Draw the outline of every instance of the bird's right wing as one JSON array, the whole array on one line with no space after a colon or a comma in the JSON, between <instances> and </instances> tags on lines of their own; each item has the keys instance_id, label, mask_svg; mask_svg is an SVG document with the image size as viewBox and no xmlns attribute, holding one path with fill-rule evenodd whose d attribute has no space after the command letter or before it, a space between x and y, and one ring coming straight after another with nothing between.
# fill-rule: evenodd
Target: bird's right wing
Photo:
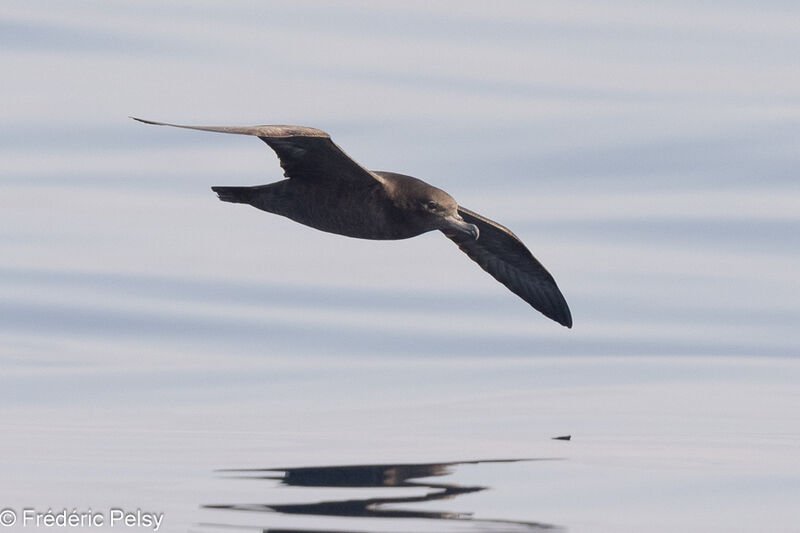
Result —
<instances>
[{"instance_id":1,"label":"bird's right wing","mask_svg":"<svg viewBox=\"0 0 800 533\"><path fill-rule=\"evenodd\" d=\"M277 154L286 177L305 180L343 180L362 185L375 186L381 184L381 179L363 167L350 157L333 142L328 134L319 129L297 126L266 125L262 126L190 126L157 122L131 117L143 123L222 133L249 135L258 137L271 147Z\"/></svg>"},{"instance_id":2,"label":"bird's right wing","mask_svg":"<svg viewBox=\"0 0 800 533\"><path fill-rule=\"evenodd\" d=\"M556 283L551 275L512 232L500 224L462 207L458 207L458 212L466 222L476 225L479 229L479 236L476 240L462 233L445 232L445 235L456 243L460 249L492 276L544 315L569 328L572 324L572 317L568 306Z\"/></svg>"}]
</instances>

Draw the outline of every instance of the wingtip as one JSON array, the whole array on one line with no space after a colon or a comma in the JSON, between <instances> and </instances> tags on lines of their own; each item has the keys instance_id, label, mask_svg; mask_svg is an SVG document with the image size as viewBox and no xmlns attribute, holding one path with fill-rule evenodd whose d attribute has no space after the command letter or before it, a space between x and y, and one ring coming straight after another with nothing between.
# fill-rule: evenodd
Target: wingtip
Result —
<instances>
[{"instance_id":1,"label":"wingtip","mask_svg":"<svg viewBox=\"0 0 800 533\"><path fill-rule=\"evenodd\" d=\"M543 313L546 316L551 319L555 322L568 329L572 329L573 324L571 317L567 316L566 317L562 316L554 316Z\"/></svg>"},{"instance_id":2,"label":"wingtip","mask_svg":"<svg viewBox=\"0 0 800 533\"><path fill-rule=\"evenodd\" d=\"M568 308L567 307L565 315L561 317L558 321L560 324L569 329L572 329L573 323L572 317L570 312Z\"/></svg>"},{"instance_id":3,"label":"wingtip","mask_svg":"<svg viewBox=\"0 0 800 533\"><path fill-rule=\"evenodd\" d=\"M571 329L573 325L573 319L570 310L562 296L561 299L561 305L547 309L541 309L531 303L532 307L538 310L547 317L561 325L569 329Z\"/></svg>"},{"instance_id":4,"label":"wingtip","mask_svg":"<svg viewBox=\"0 0 800 533\"><path fill-rule=\"evenodd\" d=\"M129 118L146 124L160 125L160 123L132 116L127 117Z\"/></svg>"}]
</instances>

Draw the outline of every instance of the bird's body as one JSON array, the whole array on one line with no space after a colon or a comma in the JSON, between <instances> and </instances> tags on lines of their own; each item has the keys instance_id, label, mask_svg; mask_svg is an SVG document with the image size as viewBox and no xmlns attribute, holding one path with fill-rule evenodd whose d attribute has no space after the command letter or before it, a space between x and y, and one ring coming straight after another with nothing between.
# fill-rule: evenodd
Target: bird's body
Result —
<instances>
[{"instance_id":1,"label":"bird's body","mask_svg":"<svg viewBox=\"0 0 800 533\"><path fill-rule=\"evenodd\" d=\"M212 186L222 201L248 204L264 211L284 216L302 224L327 232L358 238L378 240L404 239L439 229L481 267L516 294L545 315L568 327L572 326L572 318L566 302L552 277L510 230L457 204L449 194L417 178L390 172L368 171L348 156L321 130L296 126L213 127L209 126L183 126L135 119L146 123L209 131L257 136L275 150L288 179L259 186Z\"/></svg>"},{"instance_id":2,"label":"bird's body","mask_svg":"<svg viewBox=\"0 0 800 533\"><path fill-rule=\"evenodd\" d=\"M304 225L323 231L356 238L376 240L393 240L409 238L438 228L431 225L417 224L417 218L407 216L407 211L395 201L390 192L399 186L404 189L425 183L412 177L391 173L378 172L385 182L363 187L354 187L350 184L333 179L324 179L314 182L288 179L269 184L249 187L216 186L212 188L223 201L248 204L264 211L284 216Z\"/></svg>"}]
</instances>

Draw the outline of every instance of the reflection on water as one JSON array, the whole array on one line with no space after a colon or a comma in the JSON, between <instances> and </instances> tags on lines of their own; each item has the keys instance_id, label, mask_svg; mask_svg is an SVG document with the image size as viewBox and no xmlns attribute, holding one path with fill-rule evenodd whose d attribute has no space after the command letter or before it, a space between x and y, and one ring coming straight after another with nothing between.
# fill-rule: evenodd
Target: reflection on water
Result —
<instances>
[{"instance_id":1,"label":"reflection on water","mask_svg":"<svg viewBox=\"0 0 800 533\"><path fill-rule=\"evenodd\" d=\"M207 509L222 509L227 510L313 516L362 518L419 519L469 522L480 530L505 531L561 529L557 526L537 522L473 518L472 513L422 510L407 507L397 508L389 505L404 505L451 499L460 495L487 490L487 486L469 486L447 483L438 483L422 480L426 478L448 476L456 465L527 461L531 459L508 459L441 463L356 465L312 467L225 470L221 472L236 473L237 477L259 480L279 480L281 485L296 487L357 488L382 488L417 487L431 490L421 495L374 497L287 504L223 504L203 505ZM255 529L273 532L282 531L311 532L334 531L327 529L279 529L250 526ZM243 526L228 524L202 524L209 527L239 529Z\"/></svg>"}]
</instances>

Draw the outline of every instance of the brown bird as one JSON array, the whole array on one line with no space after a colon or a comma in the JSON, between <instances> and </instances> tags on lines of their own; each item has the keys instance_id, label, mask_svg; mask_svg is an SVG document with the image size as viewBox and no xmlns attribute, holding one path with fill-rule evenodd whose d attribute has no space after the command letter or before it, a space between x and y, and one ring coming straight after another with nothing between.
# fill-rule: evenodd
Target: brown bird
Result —
<instances>
[{"instance_id":1,"label":"brown bird","mask_svg":"<svg viewBox=\"0 0 800 533\"><path fill-rule=\"evenodd\" d=\"M383 240L410 238L432 230L440 230L484 270L544 315L567 327L573 326L570 310L554 279L514 234L503 226L461 206L447 193L416 178L390 172L370 171L361 166L334 144L327 133L313 128L297 126L258 126L236 127L191 126L162 123L131 117L143 123L215 132L257 136L276 152L287 179L259 186L212 186L222 201L248 204L268 212L284 216L302 224L324 231L356 238Z\"/></svg>"}]
</instances>

